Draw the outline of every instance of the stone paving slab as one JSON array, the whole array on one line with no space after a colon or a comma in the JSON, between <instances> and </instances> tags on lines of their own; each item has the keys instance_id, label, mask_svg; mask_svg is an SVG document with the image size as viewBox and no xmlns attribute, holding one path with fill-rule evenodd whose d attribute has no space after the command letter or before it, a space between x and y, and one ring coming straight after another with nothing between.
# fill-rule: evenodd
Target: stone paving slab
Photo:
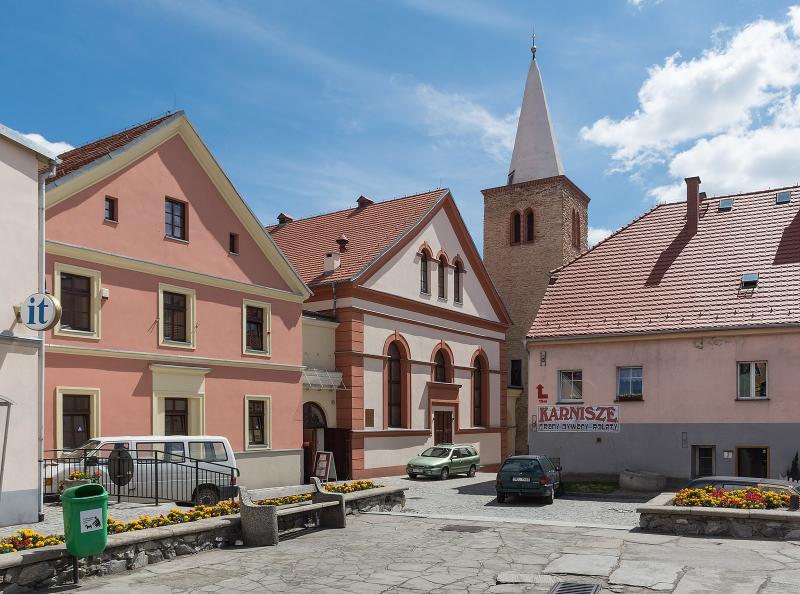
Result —
<instances>
[{"instance_id":1,"label":"stone paving slab","mask_svg":"<svg viewBox=\"0 0 800 594\"><path fill-rule=\"evenodd\" d=\"M753 575L739 574L711 568L699 569L695 568L686 572L681 578L674 590L674 594L707 594L718 591L720 584L727 583L725 594L760 594L762 586L767 580L766 575ZM785 589L782 594L786 594Z\"/></svg>"},{"instance_id":2,"label":"stone paving slab","mask_svg":"<svg viewBox=\"0 0 800 594\"><path fill-rule=\"evenodd\" d=\"M678 578L683 573L683 566L679 564L654 561L622 560L609 578L609 584L614 585L637 586L659 591L672 591Z\"/></svg>"},{"instance_id":3,"label":"stone paving slab","mask_svg":"<svg viewBox=\"0 0 800 594\"><path fill-rule=\"evenodd\" d=\"M682 594L716 593L763 594L800 592L800 561L781 553L788 543L704 538L673 537L663 543L637 542L636 533L612 531L620 542L615 554L607 554L608 538L589 529L510 523L460 523L484 529L473 532L446 530L454 521L366 514L349 517L347 529L318 531L283 541L277 547L220 549L185 557L120 575L86 579L79 589L86 592L208 592L227 591L277 592L353 592L357 593L444 592L548 592L552 584L544 582L544 578L596 583L607 589L604 594L653 594L653 587ZM737 561L739 568L728 567Z\"/></svg>"},{"instance_id":4,"label":"stone paving slab","mask_svg":"<svg viewBox=\"0 0 800 594\"><path fill-rule=\"evenodd\" d=\"M618 557L614 555L602 555L590 553L586 554L577 554L567 553L557 558L546 566L543 573L552 574L564 574L608 577L611 573L618 561Z\"/></svg>"}]
</instances>

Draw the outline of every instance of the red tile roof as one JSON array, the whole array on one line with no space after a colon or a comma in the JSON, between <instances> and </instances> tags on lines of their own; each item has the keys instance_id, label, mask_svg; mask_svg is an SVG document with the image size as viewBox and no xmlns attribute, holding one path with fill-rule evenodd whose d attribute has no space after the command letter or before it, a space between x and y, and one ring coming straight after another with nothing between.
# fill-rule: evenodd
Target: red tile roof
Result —
<instances>
[{"instance_id":1,"label":"red tile roof","mask_svg":"<svg viewBox=\"0 0 800 594\"><path fill-rule=\"evenodd\" d=\"M56 175L47 181L50 183L71 173L125 146L168 119L178 115L182 112L175 112L157 118L73 149L59 155L61 162L57 168Z\"/></svg>"},{"instance_id":2,"label":"red tile roof","mask_svg":"<svg viewBox=\"0 0 800 594\"><path fill-rule=\"evenodd\" d=\"M776 205L776 190L735 195L733 210L718 211L719 196L701 201L698 231L692 238L685 233L686 203L660 205L555 272L529 333L535 339L567 338L600 335L671 332L756 326L800 324L800 188L794 187L789 204ZM758 285L754 291L739 291L741 278L744 273L759 273Z\"/></svg>"},{"instance_id":3,"label":"red tile roof","mask_svg":"<svg viewBox=\"0 0 800 594\"><path fill-rule=\"evenodd\" d=\"M362 208L355 207L269 227L266 229L308 285L350 280L365 268L418 222L450 192L446 188L393 199L368 205ZM346 251L341 254L341 266L331 274L324 273L325 253L339 251L336 241L343 233L348 239Z\"/></svg>"}]
</instances>

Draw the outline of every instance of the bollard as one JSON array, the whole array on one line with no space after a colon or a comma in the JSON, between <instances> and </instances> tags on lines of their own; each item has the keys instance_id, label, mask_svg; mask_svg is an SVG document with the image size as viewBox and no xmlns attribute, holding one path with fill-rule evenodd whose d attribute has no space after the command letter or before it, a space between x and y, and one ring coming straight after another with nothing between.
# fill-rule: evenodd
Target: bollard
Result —
<instances>
[{"instance_id":1,"label":"bollard","mask_svg":"<svg viewBox=\"0 0 800 594\"><path fill-rule=\"evenodd\" d=\"M792 511L797 511L800 507L800 496L796 494L792 494L791 496L790 494L790 499L789 510Z\"/></svg>"}]
</instances>

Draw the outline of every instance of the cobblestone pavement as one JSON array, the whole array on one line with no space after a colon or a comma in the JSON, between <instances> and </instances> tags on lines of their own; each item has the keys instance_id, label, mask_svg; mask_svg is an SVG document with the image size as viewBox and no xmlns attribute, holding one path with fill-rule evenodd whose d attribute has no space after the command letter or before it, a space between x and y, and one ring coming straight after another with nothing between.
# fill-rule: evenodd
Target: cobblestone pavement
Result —
<instances>
[{"instance_id":1,"label":"cobblestone pavement","mask_svg":"<svg viewBox=\"0 0 800 594\"><path fill-rule=\"evenodd\" d=\"M420 479L412 480L405 476L374 479L378 484L407 487L405 513L410 514L460 516L468 516L474 518L489 518L563 522L585 525L607 525L629 527L638 526L639 519L636 508L650 496L643 496L640 501L613 501L610 496L602 500L565 497L556 499L552 505L547 505L533 497L520 500L515 498L501 505L496 502L494 473L478 473L475 478L456 477L443 481L435 479Z\"/></svg>"},{"instance_id":2,"label":"cobblestone pavement","mask_svg":"<svg viewBox=\"0 0 800 594\"><path fill-rule=\"evenodd\" d=\"M281 542L277 547L221 549L185 557L114 576L85 579L79 590L86 592L135 592L160 593L233 591L313 593L448 592L548 592L555 581L588 582L602 584L604 594L663 591L684 594L718 592L726 594L783 594L800 591L800 543L681 537L648 534L620 529L597 529L494 522L455 521L367 514L348 518L347 529L317 531Z\"/></svg>"},{"instance_id":3,"label":"cobblestone pavement","mask_svg":"<svg viewBox=\"0 0 800 594\"><path fill-rule=\"evenodd\" d=\"M41 522L10 526L0 528L0 538L13 534L17 529L30 528L44 534L63 534L63 522L62 507L55 503L49 503L44 505L45 519ZM154 515L166 514L171 509L179 506L173 502L164 503L157 506L152 504L142 503L123 502L119 503L109 502L109 515L117 520L126 521L133 519L145 514Z\"/></svg>"}]
</instances>

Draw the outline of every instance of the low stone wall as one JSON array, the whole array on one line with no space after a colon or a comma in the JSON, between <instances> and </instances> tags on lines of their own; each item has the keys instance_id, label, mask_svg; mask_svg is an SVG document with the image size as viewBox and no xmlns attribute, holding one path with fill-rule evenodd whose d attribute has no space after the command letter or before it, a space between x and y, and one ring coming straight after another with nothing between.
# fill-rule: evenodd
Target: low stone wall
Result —
<instances>
[{"instance_id":1,"label":"low stone wall","mask_svg":"<svg viewBox=\"0 0 800 594\"><path fill-rule=\"evenodd\" d=\"M79 573L81 577L92 575L100 576L119 573L132 569L137 569L149 564L172 560L176 557L233 544L240 538L239 516L213 518L178 525L153 528L114 535L109 535L106 549L99 555L81 559L79 565ZM52 546L0 555L0 593L48 588L72 582L72 558L66 550L65 545Z\"/></svg>"},{"instance_id":2,"label":"low stone wall","mask_svg":"<svg viewBox=\"0 0 800 594\"><path fill-rule=\"evenodd\" d=\"M728 536L739 538L763 538L781 540L800 540L800 513L783 510L750 510L678 506L670 505L676 493L663 493L637 509L640 515L640 528L645 531L679 535Z\"/></svg>"},{"instance_id":3,"label":"low stone wall","mask_svg":"<svg viewBox=\"0 0 800 594\"><path fill-rule=\"evenodd\" d=\"M350 493L345 495L346 514L350 515L364 512L377 511L401 511L405 504L405 488L401 489L393 487L381 487L365 491Z\"/></svg>"},{"instance_id":4,"label":"low stone wall","mask_svg":"<svg viewBox=\"0 0 800 594\"><path fill-rule=\"evenodd\" d=\"M79 569L80 577L109 575L140 568L150 564L173 560L177 556L193 554L214 548L233 545L241 539L240 516L233 515L168 526L147 529L108 536L107 546L102 554L80 560ZM51 588L72 582L72 559L64 545L53 546L0 555L0 590L3 594ZM404 489L383 487L346 494L345 499L347 515L371 511L400 511L405 503ZM313 514L279 517L279 530L283 532L314 526ZM307 505L299 502L283 508Z\"/></svg>"}]
</instances>

